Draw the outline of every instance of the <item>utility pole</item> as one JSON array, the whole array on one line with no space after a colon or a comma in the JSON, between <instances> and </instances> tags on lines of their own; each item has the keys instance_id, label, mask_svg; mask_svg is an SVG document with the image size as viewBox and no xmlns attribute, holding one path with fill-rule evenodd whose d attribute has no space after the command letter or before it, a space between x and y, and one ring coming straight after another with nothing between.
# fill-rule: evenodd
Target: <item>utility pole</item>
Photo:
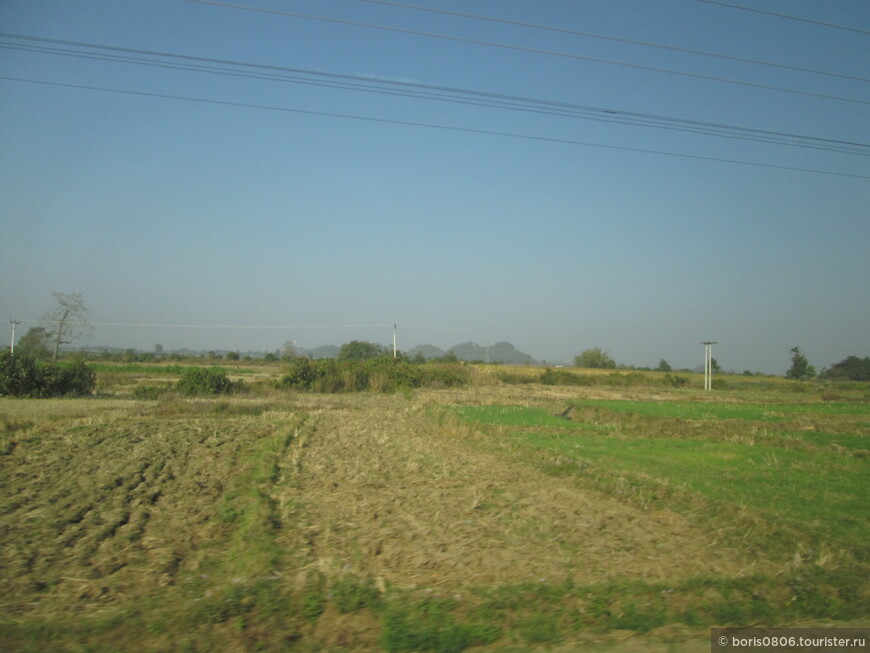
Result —
<instances>
[{"instance_id":1,"label":"utility pole","mask_svg":"<svg viewBox=\"0 0 870 653\"><path fill-rule=\"evenodd\" d=\"M395 360L397 357L397 326L395 323L393 326L393 356Z\"/></svg>"},{"instance_id":2,"label":"utility pole","mask_svg":"<svg viewBox=\"0 0 870 653\"><path fill-rule=\"evenodd\" d=\"M718 343L715 341L703 341L699 344L705 345L705 376L704 389L708 391L712 389L712 379L713 375L712 360L712 346Z\"/></svg>"},{"instance_id":3,"label":"utility pole","mask_svg":"<svg viewBox=\"0 0 870 653\"><path fill-rule=\"evenodd\" d=\"M12 326L12 332L10 349L10 353L14 353L15 335L15 329L16 325L21 324L20 320L9 319Z\"/></svg>"}]
</instances>

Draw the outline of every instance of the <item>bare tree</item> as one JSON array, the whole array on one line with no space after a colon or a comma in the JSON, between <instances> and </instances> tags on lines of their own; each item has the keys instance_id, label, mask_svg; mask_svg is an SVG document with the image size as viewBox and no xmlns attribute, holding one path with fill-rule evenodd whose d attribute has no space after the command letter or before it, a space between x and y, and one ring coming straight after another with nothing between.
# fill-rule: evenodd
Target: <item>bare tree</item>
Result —
<instances>
[{"instance_id":1,"label":"bare tree","mask_svg":"<svg viewBox=\"0 0 870 653\"><path fill-rule=\"evenodd\" d=\"M71 344L74 339L90 334L93 328L88 319L88 311L81 296L77 294L66 294L56 292L52 294L57 303L56 307L44 313L41 319L46 326L45 330L48 337L53 343L52 361L56 360L60 345L65 344Z\"/></svg>"}]
</instances>

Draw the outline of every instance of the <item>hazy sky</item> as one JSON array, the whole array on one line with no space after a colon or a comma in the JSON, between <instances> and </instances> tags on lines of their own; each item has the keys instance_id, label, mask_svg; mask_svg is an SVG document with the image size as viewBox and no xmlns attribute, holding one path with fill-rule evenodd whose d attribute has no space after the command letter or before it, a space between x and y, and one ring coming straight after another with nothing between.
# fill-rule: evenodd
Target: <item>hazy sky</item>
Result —
<instances>
[{"instance_id":1,"label":"hazy sky","mask_svg":"<svg viewBox=\"0 0 870 653\"><path fill-rule=\"evenodd\" d=\"M388 345L397 322L400 347L508 341L537 358L568 361L585 348L600 345L620 363L655 366L662 357L676 367L703 365L702 339L718 340L714 355L725 369L784 373L796 344L819 369L850 355L870 356L870 5L866 0L732 0L406 0L407 4L358 0L0 0L0 318L21 320L19 338L53 303L51 292L81 293L96 329L83 343L135 348L276 349L289 339L306 348L361 339Z\"/></svg>"}]
</instances>

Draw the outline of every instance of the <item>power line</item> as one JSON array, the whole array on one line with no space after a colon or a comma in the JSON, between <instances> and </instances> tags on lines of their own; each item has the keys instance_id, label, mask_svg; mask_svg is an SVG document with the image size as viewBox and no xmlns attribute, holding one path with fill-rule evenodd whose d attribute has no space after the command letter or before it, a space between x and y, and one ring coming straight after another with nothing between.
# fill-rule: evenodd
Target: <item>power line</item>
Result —
<instances>
[{"instance_id":1,"label":"power line","mask_svg":"<svg viewBox=\"0 0 870 653\"><path fill-rule=\"evenodd\" d=\"M158 93L126 90L49 81L0 76L2 80L111 93L238 107L293 113L297 114L353 120L467 133L514 138L533 141L544 142L671 157L765 168L866 180L870 180L870 175L865 175L763 163L701 155L697 155L650 149L597 143L560 138L436 124L422 122L364 116L342 113L308 110L203 98L199 98Z\"/></svg>"},{"instance_id":2,"label":"power line","mask_svg":"<svg viewBox=\"0 0 870 653\"><path fill-rule=\"evenodd\" d=\"M870 105L870 101L788 88L759 83L743 81L712 75L673 70L668 68L631 63L602 58L543 49L421 31L407 28L393 27L357 21L255 7L211 0L184 0L189 2L235 9L352 26L457 42L522 52L625 67L651 72L675 75L716 82L831 100Z\"/></svg>"},{"instance_id":3,"label":"power line","mask_svg":"<svg viewBox=\"0 0 870 653\"><path fill-rule=\"evenodd\" d=\"M357 0L355 1L452 16L547 31L652 48L706 57L770 67L864 82L870 82L867 78L839 73L829 72L787 64L783 64L724 54L714 53L644 41L611 36L553 26L456 11L413 5L387 0Z\"/></svg>"},{"instance_id":4,"label":"power line","mask_svg":"<svg viewBox=\"0 0 870 653\"><path fill-rule=\"evenodd\" d=\"M695 0L695 1L724 7L737 10L772 16L789 20L802 22L835 29L870 35L870 31L821 21L788 15L760 9L741 6L717 0Z\"/></svg>"},{"instance_id":5,"label":"power line","mask_svg":"<svg viewBox=\"0 0 870 653\"><path fill-rule=\"evenodd\" d=\"M348 90L464 104L642 127L674 130L704 135L826 150L855 155L867 155L870 145L862 143L684 119L511 95L449 87L390 80L374 80L360 76L187 55L38 37L0 33L0 37L20 41L65 46L60 48L0 42L2 48L174 69L328 87Z\"/></svg>"}]
</instances>

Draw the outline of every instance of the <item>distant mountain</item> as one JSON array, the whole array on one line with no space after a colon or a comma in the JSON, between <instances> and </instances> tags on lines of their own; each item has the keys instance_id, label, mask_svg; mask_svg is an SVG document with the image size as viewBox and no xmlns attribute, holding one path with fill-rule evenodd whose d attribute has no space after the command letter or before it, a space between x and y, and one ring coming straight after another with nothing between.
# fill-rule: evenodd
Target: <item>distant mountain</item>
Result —
<instances>
[{"instance_id":1,"label":"distant mountain","mask_svg":"<svg viewBox=\"0 0 870 653\"><path fill-rule=\"evenodd\" d=\"M416 357L420 353L424 359L429 360L443 357L445 354L444 350L429 344L422 344L414 347L406 352L407 356L412 359Z\"/></svg>"},{"instance_id":2,"label":"distant mountain","mask_svg":"<svg viewBox=\"0 0 870 653\"><path fill-rule=\"evenodd\" d=\"M452 353L457 359L470 362L475 361L526 365L533 365L539 363L533 357L518 350L512 343L500 342L487 346L479 345L472 342L466 342L452 347L446 351L430 344L417 345L404 353L412 360L420 353L427 360L441 358ZM295 355L312 359L333 359L338 357L341 347L337 345L325 345L310 349L296 347ZM224 358L231 350L217 349L204 351L182 348L161 352L160 356L167 357L175 354L187 357L202 357L211 356ZM139 350L119 348L90 346L78 350L94 354L108 353L112 354L131 353L139 354ZM243 358L248 357L256 359L272 354L280 359L284 352L280 349L272 352L255 351L235 352Z\"/></svg>"},{"instance_id":3,"label":"distant mountain","mask_svg":"<svg viewBox=\"0 0 870 653\"><path fill-rule=\"evenodd\" d=\"M438 347L428 344L417 345L404 353L413 360L420 353L426 361L439 358L451 353L455 355L457 359L465 361L480 361L494 363L521 364L536 364L537 362L533 357L518 350L513 344L506 342L499 342L485 347L472 342L468 342L455 346L446 351ZM340 346L328 345L309 350L299 349L297 354L311 358L336 358L340 350Z\"/></svg>"},{"instance_id":4,"label":"distant mountain","mask_svg":"<svg viewBox=\"0 0 870 653\"><path fill-rule=\"evenodd\" d=\"M485 347L472 342L467 342L455 346L447 351L454 354L458 359L468 361L481 361L491 363L526 364L536 364L535 358L520 351L512 344L507 342L499 342Z\"/></svg>"}]
</instances>

